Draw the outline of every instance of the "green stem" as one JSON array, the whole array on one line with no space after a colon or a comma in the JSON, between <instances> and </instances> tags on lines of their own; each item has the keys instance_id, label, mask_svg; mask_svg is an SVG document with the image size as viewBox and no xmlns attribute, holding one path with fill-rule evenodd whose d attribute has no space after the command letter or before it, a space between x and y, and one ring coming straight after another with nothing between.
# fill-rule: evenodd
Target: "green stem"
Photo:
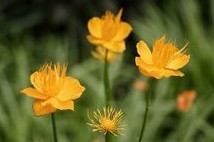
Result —
<instances>
[{"instance_id":1,"label":"green stem","mask_svg":"<svg viewBox=\"0 0 214 142\"><path fill-rule=\"evenodd\" d=\"M54 113L51 114L52 124L53 132L54 138L54 142L58 142L57 137L57 131L56 126L55 117Z\"/></svg>"},{"instance_id":2,"label":"green stem","mask_svg":"<svg viewBox=\"0 0 214 142\"><path fill-rule=\"evenodd\" d=\"M105 98L106 108L110 103L111 96L109 95L111 95L110 92L109 77L108 70L109 64L107 58L108 54L108 50L106 50L105 52L105 56L104 71L103 77L104 79L104 84L105 94Z\"/></svg>"},{"instance_id":3,"label":"green stem","mask_svg":"<svg viewBox=\"0 0 214 142\"><path fill-rule=\"evenodd\" d=\"M105 142L109 142L109 137L110 135L108 131L105 135Z\"/></svg>"},{"instance_id":4,"label":"green stem","mask_svg":"<svg viewBox=\"0 0 214 142\"><path fill-rule=\"evenodd\" d=\"M146 124L148 117L150 105L150 103L152 96L153 90L155 83L155 79L152 79L150 85L151 86L147 94L146 95L146 106L145 113L143 117L144 117L141 130L140 136L138 142L142 142L140 141L142 140L146 125Z\"/></svg>"}]
</instances>

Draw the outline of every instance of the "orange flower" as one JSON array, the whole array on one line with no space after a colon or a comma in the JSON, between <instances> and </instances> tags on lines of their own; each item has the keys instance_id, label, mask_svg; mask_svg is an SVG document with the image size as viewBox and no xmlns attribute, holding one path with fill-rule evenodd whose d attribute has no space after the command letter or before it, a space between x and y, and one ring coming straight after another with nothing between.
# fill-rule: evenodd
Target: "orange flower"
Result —
<instances>
[{"instance_id":1,"label":"orange flower","mask_svg":"<svg viewBox=\"0 0 214 142\"><path fill-rule=\"evenodd\" d=\"M151 52L147 45L144 41L139 41L137 44L137 51L140 56L135 58L135 62L137 66L138 66L141 73L147 76L153 77L157 79L161 79L162 77L179 76L184 76L184 75L181 71L177 70L183 67L183 66L187 64L190 58L190 55L186 55L184 54L186 47L186 46L179 50L177 49L176 45L171 42L165 44L165 36L162 36L161 38L155 41L153 45L153 50L151 54Z\"/></svg>"},{"instance_id":2,"label":"orange flower","mask_svg":"<svg viewBox=\"0 0 214 142\"><path fill-rule=\"evenodd\" d=\"M32 84L35 87L29 87L25 89L24 88L21 92L28 96L33 98L37 100L35 102L33 105L33 109L36 116L39 116L51 113L55 111L56 111L56 109L62 110L71 109L69 110L74 110L74 104L73 100L79 98L85 89L84 87L80 85L79 81L71 77L67 77L66 75L67 65L64 64L61 68L59 64L55 65L53 69L51 64L45 64L40 70L35 72L30 76L30 80Z\"/></svg>"},{"instance_id":3,"label":"orange flower","mask_svg":"<svg viewBox=\"0 0 214 142\"><path fill-rule=\"evenodd\" d=\"M87 36L88 41L95 45L104 47L106 49L112 52L121 53L125 50L125 39L130 33L132 29L132 27L128 23L121 21L122 12L122 8L116 16L114 16L114 14L109 11L106 11L106 13L102 18L96 17L94 17L88 21L88 28L90 35Z\"/></svg>"},{"instance_id":4,"label":"orange flower","mask_svg":"<svg viewBox=\"0 0 214 142\"><path fill-rule=\"evenodd\" d=\"M196 95L196 91L194 90L188 90L190 91L185 91L180 94L177 99L177 108L181 111L187 112L188 111L191 109L194 99L195 101Z\"/></svg>"},{"instance_id":5,"label":"orange flower","mask_svg":"<svg viewBox=\"0 0 214 142\"><path fill-rule=\"evenodd\" d=\"M94 57L101 60L105 60L105 53L106 49L100 46L99 46L97 47L96 47L95 51L93 51L91 52ZM116 59L119 55L119 54L109 51L108 51L107 55L107 59L108 61L112 61Z\"/></svg>"},{"instance_id":6,"label":"orange flower","mask_svg":"<svg viewBox=\"0 0 214 142\"><path fill-rule=\"evenodd\" d=\"M137 79L135 80L133 85L136 90L144 91L148 89L149 87L148 83L140 79Z\"/></svg>"}]
</instances>

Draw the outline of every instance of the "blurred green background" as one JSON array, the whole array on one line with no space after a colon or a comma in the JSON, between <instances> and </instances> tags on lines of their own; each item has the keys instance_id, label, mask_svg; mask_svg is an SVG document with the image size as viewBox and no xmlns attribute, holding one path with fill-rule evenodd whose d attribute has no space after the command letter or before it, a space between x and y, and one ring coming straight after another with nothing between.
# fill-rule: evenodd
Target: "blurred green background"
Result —
<instances>
[{"instance_id":1,"label":"blurred green background","mask_svg":"<svg viewBox=\"0 0 214 142\"><path fill-rule=\"evenodd\" d=\"M188 52L191 56L190 62L181 70L185 73L185 77L181 78L177 77L167 78L158 81L155 91L155 99L149 119L145 135L145 142L214 142L214 136L214 29L214 0L208 0L125 0L45 0L0 0L0 142L53 142L50 116L39 117L35 117L32 110L33 99L20 94L19 90L30 85L29 78L30 74L39 69L43 64L51 61L60 63L68 62L69 66L68 74L80 80L81 84L85 86L86 90L80 99L75 102L75 111L57 111L57 125L60 142L103 142L103 135L92 131L87 124L86 110L93 110L97 108L102 108L104 104L104 94L102 80L103 62L92 58L90 53L93 47L86 39L87 32L87 21L94 16L100 16L104 14L105 10L112 10L115 14L122 6L124 10L122 19L132 24L133 31L126 41L127 45L126 50L121 58L111 64L110 69L111 86L115 101L115 106L124 110L124 118L126 124L124 135L113 138L118 142L136 142L139 135L144 111L144 92L138 90L133 87L133 82L137 79L141 79L147 81L146 77L140 75L134 63L134 58L137 54L135 45L141 38L151 45L154 39L158 38L165 33L170 40L176 41L180 49L188 41ZM191 111L187 113L179 112L176 107L176 98L180 92L194 88L197 92L197 98Z\"/></svg>"}]
</instances>

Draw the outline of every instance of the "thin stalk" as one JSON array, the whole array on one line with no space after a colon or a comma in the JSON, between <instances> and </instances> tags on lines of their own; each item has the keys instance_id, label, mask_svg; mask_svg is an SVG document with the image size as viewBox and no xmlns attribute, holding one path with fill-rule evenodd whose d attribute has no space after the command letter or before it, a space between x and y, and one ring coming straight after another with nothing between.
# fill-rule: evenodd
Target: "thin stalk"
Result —
<instances>
[{"instance_id":1,"label":"thin stalk","mask_svg":"<svg viewBox=\"0 0 214 142\"><path fill-rule=\"evenodd\" d=\"M54 142L58 142L57 135L57 131L56 127L55 116L53 112L51 115L52 124L53 134L54 138Z\"/></svg>"},{"instance_id":2,"label":"thin stalk","mask_svg":"<svg viewBox=\"0 0 214 142\"><path fill-rule=\"evenodd\" d=\"M152 79L151 81L151 85L149 86L151 86L147 94L146 95L146 106L145 113L143 117L144 117L141 130L140 136L138 142L142 142L140 141L142 140L146 125L146 124L148 117L150 105L151 100L154 86L155 84L155 79Z\"/></svg>"},{"instance_id":3,"label":"thin stalk","mask_svg":"<svg viewBox=\"0 0 214 142\"><path fill-rule=\"evenodd\" d=\"M109 64L107 58L108 54L108 50L106 50L105 52L105 56L104 71L103 77L104 79L104 84L105 94L105 98L106 108L110 103L111 96L110 92L110 88L109 77L108 70Z\"/></svg>"},{"instance_id":4,"label":"thin stalk","mask_svg":"<svg viewBox=\"0 0 214 142\"><path fill-rule=\"evenodd\" d=\"M108 131L105 136L105 142L111 142L109 140L110 134Z\"/></svg>"}]
</instances>

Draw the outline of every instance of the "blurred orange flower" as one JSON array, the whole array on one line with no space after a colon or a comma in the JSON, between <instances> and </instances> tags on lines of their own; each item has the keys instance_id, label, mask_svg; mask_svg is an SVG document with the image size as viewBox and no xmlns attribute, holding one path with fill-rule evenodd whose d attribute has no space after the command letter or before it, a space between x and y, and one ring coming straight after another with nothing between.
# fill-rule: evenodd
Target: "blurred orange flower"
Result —
<instances>
[{"instance_id":1,"label":"blurred orange flower","mask_svg":"<svg viewBox=\"0 0 214 142\"><path fill-rule=\"evenodd\" d=\"M33 98L37 100L35 102L33 105L33 109L36 116L39 116L51 113L55 111L56 111L56 109L62 110L71 109L69 110L74 110L74 104L73 100L79 98L85 89L84 87L80 85L79 81L71 77L67 77L66 75L67 65L64 64L61 68L59 64L53 66L53 70L51 64L45 64L40 70L35 72L30 76L30 80L32 84L35 87L29 87L25 89L24 88L21 92L28 96Z\"/></svg>"},{"instance_id":2,"label":"blurred orange flower","mask_svg":"<svg viewBox=\"0 0 214 142\"><path fill-rule=\"evenodd\" d=\"M186 112L190 110L192 106L194 99L195 101L196 95L196 91L194 90L188 90L190 91L185 91L180 94L177 99L177 106L178 110Z\"/></svg>"},{"instance_id":3,"label":"blurred orange flower","mask_svg":"<svg viewBox=\"0 0 214 142\"><path fill-rule=\"evenodd\" d=\"M88 28L90 35L87 35L87 37L88 41L95 45L100 46L112 52L121 53L125 50L125 38L127 38L130 33L132 29L132 27L128 23L121 21L122 11L122 9L120 9L119 13L115 16L114 14L109 11L106 11L105 15L102 16L102 18L96 17L94 17L88 21Z\"/></svg>"},{"instance_id":4,"label":"blurred orange flower","mask_svg":"<svg viewBox=\"0 0 214 142\"><path fill-rule=\"evenodd\" d=\"M165 36L162 36L161 38L155 41L153 45L153 50L151 54L151 52L147 45L144 41L139 41L137 44L137 51L140 56L135 58L135 62L137 66L138 66L141 73L147 76L153 77L157 79L161 79L162 77L179 76L185 76L182 72L178 70L188 63L190 58L190 55L186 55L184 54L186 47L185 45L182 49L178 50L175 44L171 42L165 43Z\"/></svg>"},{"instance_id":5,"label":"blurred orange flower","mask_svg":"<svg viewBox=\"0 0 214 142\"><path fill-rule=\"evenodd\" d=\"M142 91L144 91L148 89L149 87L148 83L140 79L137 79L135 80L133 85L135 89Z\"/></svg>"},{"instance_id":6,"label":"blurred orange flower","mask_svg":"<svg viewBox=\"0 0 214 142\"><path fill-rule=\"evenodd\" d=\"M91 52L94 57L101 60L105 60L106 49L100 46L98 46L94 49L96 50ZM108 51L107 54L107 61L112 61L116 59L119 55L119 54L114 52Z\"/></svg>"}]
</instances>

